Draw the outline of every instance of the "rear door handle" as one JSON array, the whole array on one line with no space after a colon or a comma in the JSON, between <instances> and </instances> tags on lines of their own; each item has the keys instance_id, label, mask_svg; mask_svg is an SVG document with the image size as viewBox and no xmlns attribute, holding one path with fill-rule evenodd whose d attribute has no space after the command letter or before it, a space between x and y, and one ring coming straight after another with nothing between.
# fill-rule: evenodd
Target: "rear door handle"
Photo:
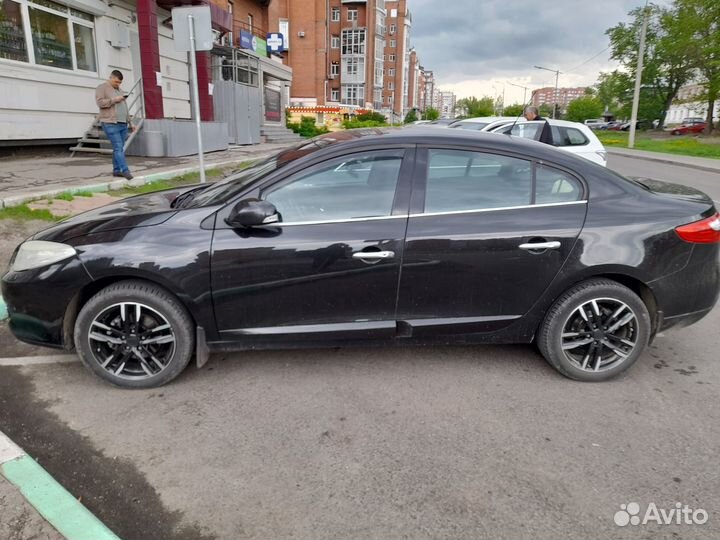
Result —
<instances>
[{"instance_id":1,"label":"rear door handle","mask_svg":"<svg viewBox=\"0 0 720 540\"><path fill-rule=\"evenodd\" d=\"M352 257L356 259L371 260L376 260L389 259L394 258L395 254L393 251L361 251L353 253Z\"/></svg>"},{"instance_id":2,"label":"rear door handle","mask_svg":"<svg viewBox=\"0 0 720 540\"><path fill-rule=\"evenodd\" d=\"M548 242L526 243L519 245L519 248L525 250L535 250L558 249L561 247L561 242L557 241L552 241Z\"/></svg>"}]
</instances>

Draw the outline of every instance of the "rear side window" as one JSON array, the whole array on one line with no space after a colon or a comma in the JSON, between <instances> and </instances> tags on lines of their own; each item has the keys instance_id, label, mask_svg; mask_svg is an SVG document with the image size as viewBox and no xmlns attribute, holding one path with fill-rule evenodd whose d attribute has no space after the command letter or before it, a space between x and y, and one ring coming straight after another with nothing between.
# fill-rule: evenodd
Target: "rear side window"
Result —
<instances>
[{"instance_id":1,"label":"rear side window","mask_svg":"<svg viewBox=\"0 0 720 540\"><path fill-rule=\"evenodd\" d=\"M566 147L569 146L580 146L588 144L589 141L585 135L578 129L570 127L551 126L554 146Z\"/></svg>"},{"instance_id":2,"label":"rear side window","mask_svg":"<svg viewBox=\"0 0 720 540\"><path fill-rule=\"evenodd\" d=\"M440 213L458 211L477 210L526 205L530 204L532 188L532 163L526 160L488 153L456 150L432 149L429 154L425 203L425 213Z\"/></svg>"},{"instance_id":3,"label":"rear side window","mask_svg":"<svg viewBox=\"0 0 720 540\"><path fill-rule=\"evenodd\" d=\"M554 168L538 164L536 167L536 176L535 199L535 204L545 204L578 201L581 197L583 192L582 185L576 178L564 172Z\"/></svg>"}]
</instances>

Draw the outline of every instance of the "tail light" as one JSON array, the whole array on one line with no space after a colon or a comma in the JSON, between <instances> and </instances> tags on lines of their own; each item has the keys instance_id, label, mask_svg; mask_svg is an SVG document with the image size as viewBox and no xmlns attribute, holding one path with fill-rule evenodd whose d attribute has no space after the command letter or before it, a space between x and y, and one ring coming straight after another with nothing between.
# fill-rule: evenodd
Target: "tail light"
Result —
<instances>
[{"instance_id":1,"label":"tail light","mask_svg":"<svg viewBox=\"0 0 720 540\"><path fill-rule=\"evenodd\" d=\"M675 229L680 238L688 242L708 244L713 243L720 243L720 212L708 218L678 227Z\"/></svg>"}]
</instances>

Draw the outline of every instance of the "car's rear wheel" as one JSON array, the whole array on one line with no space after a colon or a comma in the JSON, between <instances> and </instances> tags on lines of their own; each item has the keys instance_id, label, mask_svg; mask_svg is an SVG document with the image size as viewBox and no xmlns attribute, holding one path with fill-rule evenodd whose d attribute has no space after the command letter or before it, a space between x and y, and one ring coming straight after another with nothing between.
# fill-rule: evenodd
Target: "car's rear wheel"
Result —
<instances>
[{"instance_id":1,"label":"car's rear wheel","mask_svg":"<svg viewBox=\"0 0 720 540\"><path fill-rule=\"evenodd\" d=\"M562 295L553 305L546 315L537 335L538 347L545 358L557 371L570 378L583 381L603 381L618 375L630 367L639 357L647 346L651 331L650 315L643 301L630 289L614 281L603 279L594 279L579 284Z\"/></svg>"},{"instance_id":2,"label":"car's rear wheel","mask_svg":"<svg viewBox=\"0 0 720 540\"><path fill-rule=\"evenodd\" d=\"M117 386L133 388L149 388L163 385L177 377L187 365L193 354L194 341L192 321L186 310L175 297L163 289L147 282L137 281L124 281L109 286L94 295L81 309L75 325L74 338L77 351L84 365L99 377Z\"/></svg>"}]
</instances>

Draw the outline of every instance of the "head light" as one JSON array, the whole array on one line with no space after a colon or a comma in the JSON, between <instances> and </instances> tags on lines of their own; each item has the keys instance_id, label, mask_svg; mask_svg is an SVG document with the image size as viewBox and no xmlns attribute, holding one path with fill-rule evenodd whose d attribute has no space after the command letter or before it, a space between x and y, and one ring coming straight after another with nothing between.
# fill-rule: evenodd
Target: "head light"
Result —
<instances>
[{"instance_id":1,"label":"head light","mask_svg":"<svg viewBox=\"0 0 720 540\"><path fill-rule=\"evenodd\" d=\"M19 271L42 267L58 262L76 255L75 249L68 245L54 242L30 240L25 242L20 246L10 267L10 271Z\"/></svg>"}]
</instances>

